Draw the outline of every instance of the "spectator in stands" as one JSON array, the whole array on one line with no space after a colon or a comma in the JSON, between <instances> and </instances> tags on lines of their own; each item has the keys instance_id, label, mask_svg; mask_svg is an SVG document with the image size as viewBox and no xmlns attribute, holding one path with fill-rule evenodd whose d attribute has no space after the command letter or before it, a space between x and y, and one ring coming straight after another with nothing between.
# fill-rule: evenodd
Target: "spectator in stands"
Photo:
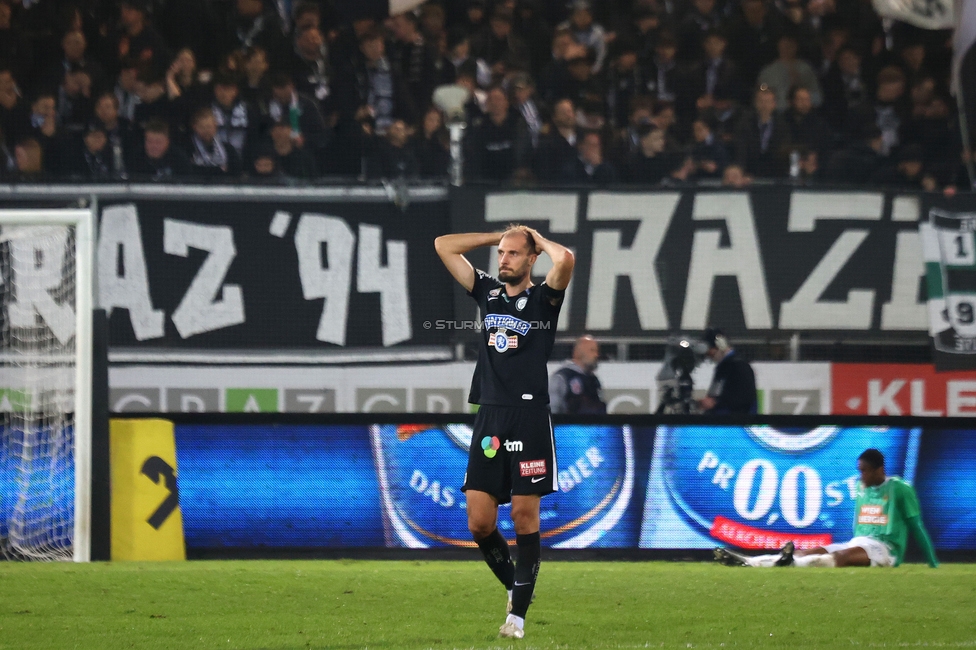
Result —
<instances>
[{"instance_id":1,"label":"spectator in stands","mask_svg":"<svg viewBox=\"0 0 976 650\"><path fill-rule=\"evenodd\" d=\"M644 67L649 64L654 54L654 48L662 25L656 3L646 2L640 2L635 6L631 25L627 37L633 40L636 46L638 57L638 64Z\"/></svg>"},{"instance_id":2,"label":"spectator in stands","mask_svg":"<svg viewBox=\"0 0 976 650\"><path fill-rule=\"evenodd\" d=\"M676 170L680 161L674 156L666 152L666 139L664 131L651 122L640 126L637 130L639 141L639 145L636 151L627 158L624 169L624 178L627 182L650 185L656 185L669 176Z\"/></svg>"},{"instance_id":3,"label":"spectator in stands","mask_svg":"<svg viewBox=\"0 0 976 650\"><path fill-rule=\"evenodd\" d=\"M219 74L214 78L213 92L214 98L211 107L217 126L217 138L224 144L233 148L243 161L247 155L247 147L256 140L261 120L257 110L251 103L241 98L237 77L227 71Z\"/></svg>"},{"instance_id":4,"label":"spectator in stands","mask_svg":"<svg viewBox=\"0 0 976 650\"><path fill-rule=\"evenodd\" d=\"M602 25L595 22L589 0L574 0L569 20L559 26L560 28L568 29L576 42L585 47L594 54L594 59L591 65L593 74L599 74L603 67L607 52L607 35Z\"/></svg>"},{"instance_id":5,"label":"spectator in stands","mask_svg":"<svg viewBox=\"0 0 976 650\"><path fill-rule=\"evenodd\" d=\"M49 174L45 166L44 151L42 146L35 137L27 137L18 142L14 148L14 155L16 166L14 178L22 182L37 182L45 180Z\"/></svg>"},{"instance_id":6,"label":"spectator in stands","mask_svg":"<svg viewBox=\"0 0 976 650\"><path fill-rule=\"evenodd\" d=\"M449 135L443 123L443 117L441 113L434 105L427 109L422 122L422 130L415 147L421 178L444 178L447 174L450 163L449 142Z\"/></svg>"},{"instance_id":7,"label":"spectator in stands","mask_svg":"<svg viewBox=\"0 0 976 650\"><path fill-rule=\"evenodd\" d=\"M513 19L511 13L499 7L492 13L487 29L471 37L471 52L474 57L483 61L490 67L493 81L500 79L506 69L515 64L526 66L530 61L529 51L525 44L513 31Z\"/></svg>"},{"instance_id":8,"label":"spectator in stands","mask_svg":"<svg viewBox=\"0 0 976 650\"><path fill-rule=\"evenodd\" d=\"M682 83L681 74L676 58L677 50L677 41L671 33L665 32L660 35L655 48L655 56L648 66L647 74L648 78L647 85L648 92L659 101L675 102L678 98L678 93Z\"/></svg>"},{"instance_id":9,"label":"spectator in stands","mask_svg":"<svg viewBox=\"0 0 976 650\"><path fill-rule=\"evenodd\" d=\"M853 142L847 147L834 153L831 157L825 170L826 180L838 183L851 184L866 183L876 176L882 173L888 162L885 149L883 132L875 125L869 125L864 129L862 138Z\"/></svg>"},{"instance_id":10,"label":"spectator in stands","mask_svg":"<svg viewBox=\"0 0 976 650\"><path fill-rule=\"evenodd\" d=\"M527 70L535 79L542 72L542 68L549 58L552 35L552 28L543 15L542 0L520 0L517 4L514 19L513 29L516 35L526 44L530 57L530 62Z\"/></svg>"},{"instance_id":11,"label":"spectator in stands","mask_svg":"<svg viewBox=\"0 0 976 650\"><path fill-rule=\"evenodd\" d=\"M315 26L309 26L300 32L296 32L292 68L293 78L297 92L316 100L320 112L327 122L334 126L335 121L334 74L329 59L328 49L320 29Z\"/></svg>"},{"instance_id":12,"label":"spectator in stands","mask_svg":"<svg viewBox=\"0 0 976 650\"><path fill-rule=\"evenodd\" d=\"M120 171L115 168L115 161L106 131L96 124L90 124L83 134L75 136L78 140L71 148L68 159L65 164L65 172L70 175L93 181L104 181L118 178Z\"/></svg>"},{"instance_id":13,"label":"spectator in stands","mask_svg":"<svg viewBox=\"0 0 976 650\"><path fill-rule=\"evenodd\" d=\"M55 93L41 89L36 93L31 103L31 112L29 118L30 127L27 135L40 145L43 150L42 160L46 172L56 172L58 167L57 162L60 158L61 140L61 135L57 119L56 100Z\"/></svg>"},{"instance_id":14,"label":"spectator in stands","mask_svg":"<svg viewBox=\"0 0 976 650\"><path fill-rule=\"evenodd\" d=\"M390 26L394 38L389 53L390 65L403 84L404 89L416 111L423 112L431 101L431 97L437 81L435 67L438 53L434 45L426 41L420 30L417 17L410 11L390 19Z\"/></svg>"},{"instance_id":15,"label":"spectator in stands","mask_svg":"<svg viewBox=\"0 0 976 650\"><path fill-rule=\"evenodd\" d=\"M274 147L270 141L262 142L255 146L254 151L253 159L249 168L246 174L246 178L251 182L274 183L281 181L284 177L278 167ZM290 144L290 132L287 139Z\"/></svg>"},{"instance_id":16,"label":"spectator in stands","mask_svg":"<svg viewBox=\"0 0 976 650\"><path fill-rule=\"evenodd\" d=\"M269 63L282 65L287 50L283 27L279 16L275 10L265 7L264 0L235 0L233 11L229 13L227 24L224 30L222 52L236 51L243 55L252 47L261 47L268 57Z\"/></svg>"},{"instance_id":17,"label":"spectator in stands","mask_svg":"<svg viewBox=\"0 0 976 650\"><path fill-rule=\"evenodd\" d=\"M347 103L344 112L359 123L370 122L376 134L383 135L393 120L399 118L412 123L415 113L411 99L398 73L392 68L387 57L382 33L376 28L364 33L360 38L359 55L353 58L351 68L347 73L342 100Z\"/></svg>"},{"instance_id":18,"label":"spectator in stands","mask_svg":"<svg viewBox=\"0 0 976 650\"><path fill-rule=\"evenodd\" d=\"M741 0L741 15L733 19L729 27L729 55L736 62L740 79L748 88L756 82L759 72L776 58L777 41L782 29L781 23L776 14L769 11L765 0Z\"/></svg>"},{"instance_id":19,"label":"spectator in stands","mask_svg":"<svg viewBox=\"0 0 976 650\"><path fill-rule=\"evenodd\" d=\"M63 35L61 42L63 56L44 76L47 83L56 84L70 71L84 69L89 73L93 87L100 88L105 82L105 73L99 62L87 54L87 40L82 30L70 30Z\"/></svg>"},{"instance_id":20,"label":"spectator in stands","mask_svg":"<svg viewBox=\"0 0 976 650\"><path fill-rule=\"evenodd\" d=\"M143 66L150 67L160 74L164 72L172 59L172 52L162 37L148 21L147 14L149 3L145 0L123 0L120 4L120 30L114 38L115 46L116 64L127 59L133 59Z\"/></svg>"},{"instance_id":21,"label":"spectator in stands","mask_svg":"<svg viewBox=\"0 0 976 650\"><path fill-rule=\"evenodd\" d=\"M776 110L776 96L770 88L762 86L754 94L753 110L745 113L739 123L736 133L736 161L750 175L766 178L783 178L787 176L789 168L788 153L789 142L789 127L783 118Z\"/></svg>"},{"instance_id":22,"label":"spectator in stands","mask_svg":"<svg viewBox=\"0 0 976 650\"><path fill-rule=\"evenodd\" d=\"M736 164L730 164L725 169L722 176L722 185L727 187L740 188L748 187L752 182L752 177L748 175L740 165Z\"/></svg>"},{"instance_id":23,"label":"spectator in stands","mask_svg":"<svg viewBox=\"0 0 976 650\"><path fill-rule=\"evenodd\" d=\"M512 77L511 82L513 104L515 109L522 117L528 128L533 149L538 147L539 140L544 124L549 120L546 109L535 96L535 85L528 73L518 73Z\"/></svg>"},{"instance_id":24,"label":"spectator in stands","mask_svg":"<svg viewBox=\"0 0 976 650\"><path fill-rule=\"evenodd\" d=\"M513 178L517 173L521 175L529 163L531 144L528 128L519 114L511 110L507 94L501 86L495 85L488 90L485 117L475 122L467 136L469 154L466 158L469 170L468 177L477 180L505 181Z\"/></svg>"},{"instance_id":25,"label":"spectator in stands","mask_svg":"<svg viewBox=\"0 0 976 650\"><path fill-rule=\"evenodd\" d=\"M838 52L836 61L828 70L824 78L824 93L823 114L828 123L835 132L846 132L851 122L851 115L868 101L868 86L862 75L862 57L856 49L850 46L845 46Z\"/></svg>"},{"instance_id":26,"label":"spectator in stands","mask_svg":"<svg viewBox=\"0 0 976 650\"><path fill-rule=\"evenodd\" d=\"M823 98L818 79L812 67L806 61L797 58L799 44L796 36L790 33L785 33L780 36L777 43L778 59L761 69L757 82L770 88L776 96L777 106L784 111L790 104L790 90L794 87L799 87L807 90L814 108L818 108L822 104Z\"/></svg>"},{"instance_id":27,"label":"spectator in stands","mask_svg":"<svg viewBox=\"0 0 976 650\"><path fill-rule=\"evenodd\" d=\"M631 106L635 98L648 92L645 69L639 65L636 48L633 43L617 38L611 49L611 60L606 72L608 80L606 97L607 113L611 128L622 129L628 125Z\"/></svg>"},{"instance_id":28,"label":"spectator in stands","mask_svg":"<svg viewBox=\"0 0 976 650\"><path fill-rule=\"evenodd\" d=\"M642 125L652 123L654 104L653 99L647 95L638 95L631 99L625 128L619 131L610 157L619 167L623 167L627 158L639 149L641 136L637 132Z\"/></svg>"},{"instance_id":29,"label":"spectator in stands","mask_svg":"<svg viewBox=\"0 0 976 650\"><path fill-rule=\"evenodd\" d=\"M30 110L22 97L12 70L0 62L0 131L6 134L7 144L12 151L13 143L28 133L31 127L30 120Z\"/></svg>"},{"instance_id":30,"label":"spectator in stands","mask_svg":"<svg viewBox=\"0 0 976 650\"><path fill-rule=\"evenodd\" d=\"M901 47L899 53L901 66L906 75L906 80L909 86L913 86L917 81L924 77L931 77L932 74L928 67L926 59L926 49L924 43L916 37L911 39Z\"/></svg>"},{"instance_id":31,"label":"spectator in stands","mask_svg":"<svg viewBox=\"0 0 976 650\"><path fill-rule=\"evenodd\" d=\"M309 97L298 93L290 76L286 73L277 73L272 76L272 92L268 107L269 118L274 122L286 122L291 126L293 139L296 147L307 149L309 153L317 162L331 140L331 134L322 117L314 100Z\"/></svg>"},{"instance_id":32,"label":"spectator in stands","mask_svg":"<svg viewBox=\"0 0 976 650\"><path fill-rule=\"evenodd\" d=\"M182 48L176 55L166 72L165 79L166 90L169 101L173 102L178 114L172 116L171 121L185 121L196 107L204 104L209 98L208 90L200 80L197 67L196 56L191 48Z\"/></svg>"},{"instance_id":33,"label":"spectator in stands","mask_svg":"<svg viewBox=\"0 0 976 650\"><path fill-rule=\"evenodd\" d=\"M241 159L235 148L224 143L217 136L217 122L212 108L207 105L196 110L191 120L190 150L193 171L197 176L228 178L234 178L239 177L242 171Z\"/></svg>"},{"instance_id":34,"label":"spectator in stands","mask_svg":"<svg viewBox=\"0 0 976 650\"><path fill-rule=\"evenodd\" d=\"M729 153L714 133L709 120L700 117L692 123L693 139L694 143L691 150L691 155L695 168L695 179L720 179L730 161Z\"/></svg>"},{"instance_id":35,"label":"spectator in stands","mask_svg":"<svg viewBox=\"0 0 976 650\"><path fill-rule=\"evenodd\" d=\"M64 74L58 89L56 100L56 108L57 120L64 133L79 134L91 119L92 113L92 79L85 67L73 67Z\"/></svg>"},{"instance_id":36,"label":"spectator in stands","mask_svg":"<svg viewBox=\"0 0 976 650\"><path fill-rule=\"evenodd\" d=\"M681 21L677 28L678 42L678 58L688 62L697 59L701 51L704 40L708 34L713 33L722 28L724 21L716 6L716 0L692 0L690 9Z\"/></svg>"},{"instance_id":37,"label":"spectator in stands","mask_svg":"<svg viewBox=\"0 0 976 650\"><path fill-rule=\"evenodd\" d=\"M571 182L575 175L577 134L576 127L576 113L573 101L569 99L561 99L553 105L552 126L548 133L541 138L536 157L536 174L540 180L547 182Z\"/></svg>"},{"instance_id":38,"label":"spectator in stands","mask_svg":"<svg viewBox=\"0 0 976 650\"><path fill-rule=\"evenodd\" d=\"M16 171L16 159L13 151L14 147L8 142L1 126L0 128L0 181L4 182L15 177Z\"/></svg>"},{"instance_id":39,"label":"spectator in stands","mask_svg":"<svg viewBox=\"0 0 976 650\"><path fill-rule=\"evenodd\" d=\"M401 120L394 120L384 138L375 138L367 170L367 177L377 179L404 179L411 180L419 177L419 163L410 142L410 133L406 124Z\"/></svg>"},{"instance_id":40,"label":"spectator in stands","mask_svg":"<svg viewBox=\"0 0 976 650\"><path fill-rule=\"evenodd\" d=\"M136 108L141 102L137 91L139 68L138 63L135 59L129 58L122 61L114 90L119 104L119 115L134 125Z\"/></svg>"},{"instance_id":41,"label":"spectator in stands","mask_svg":"<svg viewBox=\"0 0 976 650\"><path fill-rule=\"evenodd\" d=\"M172 110L176 104L169 101L165 86L165 79L161 74L151 67L144 67L138 74L136 85L136 93L139 99L134 111L134 123L141 126L152 119L160 119L179 127L185 124L185 115L176 113Z\"/></svg>"},{"instance_id":42,"label":"spectator in stands","mask_svg":"<svg viewBox=\"0 0 976 650\"><path fill-rule=\"evenodd\" d=\"M601 78L593 75L592 70L592 54L588 52L582 52L566 60L566 67L568 75L561 95L571 98L577 106L590 102L602 101L605 92Z\"/></svg>"},{"instance_id":43,"label":"spectator in stands","mask_svg":"<svg viewBox=\"0 0 976 650\"><path fill-rule=\"evenodd\" d=\"M14 22L13 9L14 0L0 0L0 65L8 65L12 68L11 72L21 79L30 79L33 72L33 52L31 43L24 29Z\"/></svg>"},{"instance_id":44,"label":"spectator in stands","mask_svg":"<svg viewBox=\"0 0 976 650\"><path fill-rule=\"evenodd\" d=\"M689 70L687 84L695 102L694 109L699 112L714 108L715 96L735 97L741 95L735 64L726 56L727 40L722 32L714 30L706 34L702 43L703 54Z\"/></svg>"},{"instance_id":45,"label":"spectator in stands","mask_svg":"<svg viewBox=\"0 0 976 650\"><path fill-rule=\"evenodd\" d=\"M154 119L145 124L142 150L137 156L132 166L132 173L154 181L178 179L187 176L191 170L190 160L182 150L171 145L169 125L164 120Z\"/></svg>"},{"instance_id":46,"label":"spectator in stands","mask_svg":"<svg viewBox=\"0 0 976 650\"><path fill-rule=\"evenodd\" d=\"M252 47L244 54L243 69L244 78L241 88L241 96L260 110L266 111L267 99L271 93L270 80L268 75L269 65L266 51L260 47Z\"/></svg>"},{"instance_id":47,"label":"spectator in stands","mask_svg":"<svg viewBox=\"0 0 976 650\"><path fill-rule=\"evenodd\" d=\"M112 91L106 90L96 97L94 105L94 116L91 124L102 130L106 135L113 158L113 170L120 175L125 174L128 163L132 160L134 152L132 124L119 115L118 99Z\"/></svg>"},{"instance_id":48,"label":"spectator in stands","mask_svg":"<svg viewBox=\"0 0 976 650\"><path fill-rule=\"evenodd\" d=\"M790 95L790 105L784 115L785 121L788 125L790 130L790 139L795 147L802 146L808 150L822 152L827 155L832 150L833 136L827 123L814 109L811 94L807 88L799 86L792 89Z\"/></svg>"},{"instance_id":49,"label":"spectator in stands","mask_svg":"<svg viewBox=\"0 0 976 650\"><path fill-rule=\"evenodd\" d=\"M604 160L603 143L600 131L586 131L578 140L578 153L576 169L576 182L587 185L605 185L618 182L619 178L616 170L612 164Z\"/></svg>"},{"instance_id":50,"label":"spectator in stands","mask_svg":"<svg viewBox=\"0 0 976 650\"><path fill-rule=\"evenodd\" d=\"M293 136L292 127L287 121L277 121L271 126L270 135L273 147L275 166L279 173L287 177L297 179L304 179L311 178L317 175L317 168L316 161L306 149L296 146L296 141Z\"/></svg>"},{"instance_id":51,"label":"spectator in stands","mask_svg":"<svg viewBox=\"0 0 976 650\"><path fill-rule=\"evenodd\" d=\"M849 116L851 123L847 131L852 134L862 134L868 132L872 126L881 130L883 138L882 154L886 156L896 149L905 139L904 129L908 126L910 108L906 94L906 78L904 72L896 66L887 66L878 73L874 104L863 103Z\"/></svg>"}]
</instances>

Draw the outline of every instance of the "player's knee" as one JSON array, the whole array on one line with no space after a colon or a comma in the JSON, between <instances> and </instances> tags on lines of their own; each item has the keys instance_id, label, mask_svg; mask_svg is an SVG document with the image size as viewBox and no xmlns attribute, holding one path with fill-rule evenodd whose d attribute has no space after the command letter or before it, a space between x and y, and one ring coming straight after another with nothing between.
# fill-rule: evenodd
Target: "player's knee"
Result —
<instances>
[{"instance_id":1,"label":"player's knee","mask_svg":"<svg viewBox=\"0 0 976 650\"><path fill-rule=\"evenodd\" d=\"M468 517L468 527L473 537L477 540L483 539L492 533L496 526L496 522L485 518L473 517Z\"/></svg>"},{"instance_id":2,"label":"player's knee","mask_svg":"<svg viewBox=\"0 0 976 650\"><path fill-rule=\"evenodd\" d=\"M539 531L539 514L537 510L529 506L517 507L513 506L511 516L516 532L520 534L529 534Z\"/></svg>"}]
</instances>

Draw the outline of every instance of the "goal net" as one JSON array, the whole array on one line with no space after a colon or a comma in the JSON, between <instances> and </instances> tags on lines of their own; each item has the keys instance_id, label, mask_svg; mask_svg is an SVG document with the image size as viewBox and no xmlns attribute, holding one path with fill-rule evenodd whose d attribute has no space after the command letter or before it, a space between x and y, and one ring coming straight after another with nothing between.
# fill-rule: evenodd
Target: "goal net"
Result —
<instances>
[{"instance_id":1,"label":"goal net","mask_svg":"<svg viewBox=\"0 0 976 650\"><path fill-rule=\"evenodd\" d=\"M0 210L0 559L88 561L90 550L90 481L92 314L92 212L79 210Z\"/></svg>"}]
</instances>

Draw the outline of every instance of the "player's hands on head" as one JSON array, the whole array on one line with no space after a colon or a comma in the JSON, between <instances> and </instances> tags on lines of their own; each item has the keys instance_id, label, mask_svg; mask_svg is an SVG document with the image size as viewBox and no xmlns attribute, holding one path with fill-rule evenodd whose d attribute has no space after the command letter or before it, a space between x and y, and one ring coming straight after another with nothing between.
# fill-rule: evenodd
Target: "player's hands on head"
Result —
<instances>
[{"instance_id":1,"label":"player's hands on head","mask_svg":"<svg viewBox=\"0 0 976 650\"><path fill-rule=\"evenodd\" d=\"M527 229L532 236L535 243L535 254L539 255L543 252L543 248L541 247L540 242L544 239L540 233L534 228L528 227Z\"/></svg>"}]
</instances>

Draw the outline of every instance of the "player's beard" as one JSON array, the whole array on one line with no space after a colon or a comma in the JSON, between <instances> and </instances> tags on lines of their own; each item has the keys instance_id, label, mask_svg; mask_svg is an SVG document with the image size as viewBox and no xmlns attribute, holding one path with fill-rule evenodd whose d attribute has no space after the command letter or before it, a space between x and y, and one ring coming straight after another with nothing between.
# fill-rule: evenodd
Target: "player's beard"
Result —
<instances>
[{"instance_id":1,"label":"player's beard","mask_svg":"<svg viewBox=\"0 0 976 650\"><path fill-rule=\"evenodd\" d=\"M524 279L529 271L525 270L520 275L512 271L499 271L498 279L509 285L519 285Z\"/></svg>"}]
</instances>

